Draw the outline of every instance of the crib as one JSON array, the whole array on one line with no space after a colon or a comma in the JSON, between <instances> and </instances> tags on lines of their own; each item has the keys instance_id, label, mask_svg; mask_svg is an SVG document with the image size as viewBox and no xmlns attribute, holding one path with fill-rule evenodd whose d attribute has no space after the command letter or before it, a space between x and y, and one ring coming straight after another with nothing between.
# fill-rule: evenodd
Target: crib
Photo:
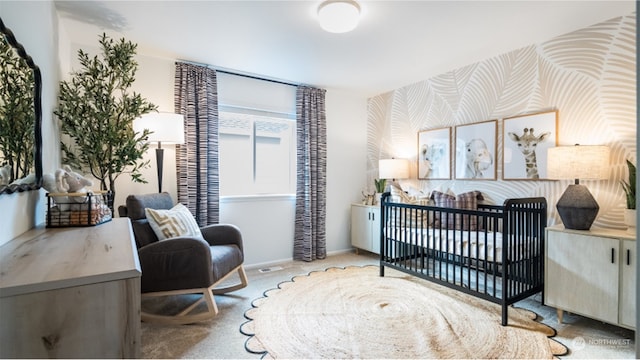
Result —
<instances>
[{"instance_id":1,"label":"crib","mask_svg":"<svg viewBox=\"0 0 640 360\"><path fill-rule=\"evenodd\" d=\"M508 307L512 304L543 291L544 267L544 239L547 220L547 204L545 198L540 197L509 199L501 205L478 204L477 209L471 210L392 202L389 193L384 193L381 200L380 263L380 276L384 276L386 266L501 305L501 322L504 327L508 324Z\"/></svg>"}]
</instances>

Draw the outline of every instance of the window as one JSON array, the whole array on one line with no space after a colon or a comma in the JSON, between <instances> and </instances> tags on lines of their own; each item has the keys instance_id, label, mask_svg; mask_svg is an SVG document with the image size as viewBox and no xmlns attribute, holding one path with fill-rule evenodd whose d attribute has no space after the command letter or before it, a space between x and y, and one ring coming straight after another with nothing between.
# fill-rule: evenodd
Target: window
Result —
<instances>
[{"instance_id":1,"label":"window","mask_svg":"<svg viewBox=\"0 0 640 360\"><path fill-rule=\"evenodd\" d=\"M233 196L281 194L295 194L296 188L296 87L290 85L249 76L219 72L218 78L220 196Z\"/></svg>"},{"instance_id":2,"label":"window","mask_svg":"<svg viewBox=\"0 0 640 360\"><path fill-rule=\"evenodd\" d=\"M220 192L221 196L280 194L295 194L296 152L296 140L295 121L285 116L258 115L250 112L237 112L221 111L219 115L219 140Z\"/></svg>"}]
</instances>

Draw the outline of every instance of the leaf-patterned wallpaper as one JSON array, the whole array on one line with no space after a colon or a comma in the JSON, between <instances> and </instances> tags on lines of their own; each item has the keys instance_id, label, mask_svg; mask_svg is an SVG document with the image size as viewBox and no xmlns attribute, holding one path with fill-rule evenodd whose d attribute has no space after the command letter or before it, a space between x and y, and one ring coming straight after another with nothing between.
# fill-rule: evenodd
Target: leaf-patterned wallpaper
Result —
<instances>
[{"instance_id":1,"label":"leaf-patterned wallpaper","mask_svg":"<svg viewBox=\"0 0 640 360\"><path fill-rule=\"evenodd\" d=\"M373 179L377 177L379 159L392 158L408 158L412 164L411 178L400 181L405 189L412 187L427 193L435 189L444 190L450 189L456 193L479 189L490 202L501 204L506 198L535 196L547 197L550 213L549 224L560 223L555 204L571 181L554 181L502 180L503 118L554 110L558 111L558 145L608 145L611 149L610 179L602 181L583 181L599 203L600 211L593 226L623 228L624 194L619 182L627 177L626 158L636 163L636 14L634 12L544 42L523 48L373 97L368 100L367 159L368 178L364 189L373 190ZM455 126L498 119L496 162L497 166L497 180L439 180L417 180L417 133L422 130L452 127L453 136Z\"/></svg>"}]
</instances>

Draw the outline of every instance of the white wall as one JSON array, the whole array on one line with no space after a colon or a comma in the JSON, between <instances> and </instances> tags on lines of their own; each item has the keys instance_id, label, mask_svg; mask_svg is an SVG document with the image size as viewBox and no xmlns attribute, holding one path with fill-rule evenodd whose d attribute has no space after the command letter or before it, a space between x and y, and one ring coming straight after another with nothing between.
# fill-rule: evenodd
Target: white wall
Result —
<instances>
[{"instance_id":1,"label":"white wall","mask_svg":"<svg viewBox=\"0 0 640 360\"><path fill-rule=\"evenodd\" d=\"M610 178L601 181L591 180L582 181L601 207L593 226L625 229L623 214L626 205L620 181L627 178L626 159L637 164L637 138L636 47L636 12L616 17L598 24L519 49L373 97L369 101L370 106L367 151L369 162L367 170L370 178L376 177L378 169L377 160L389 156L406 157L411 160L414 175L417 162L417 146L416 137L419 131L449 127L454 133L458 126L479 123L486 120L497 120L497 145L493 152L498 176L493 180L461 180L454 177L450 180L417 180L415 175L401 183L415 187L428 194L435 189L450 189L456 194L479 189L487 201L500 204L510 197L544 196L548 201L548 225L561 222L555 206L572 180L553 181L546 179L529 181L504 179L503 151L506 141L504 135L504 120L512 117L554 110L558 111L556 145L605 145L610 147ZM401 156L401 150L409 144L409 156ZM542 167L541 157L538 155L538 166Z\"/></svg>"},{"instance_id":2,"label":"white wall","mask_svg":"<svg viewBox=\"0 0 640 360\"><path fill-rule=\"evenodd\" d=\"M327 89L326 100L328 151L327 174L327 249L329 253L350 251L350 204L360 200L361 185L366 179L366 165L363 161L366 157L367 101L365 97L334 89ZM295 211L295 197L271 196L272 197L223 198L220 205L221 221L237 225L242 229L245 243L246 264L257 266L291 259L293 255L293 238ZM145 47L138 45L137 59L139 66L132 89L160 107L159 111L173 111L175 59L160 57L144 53L140 49ZM157 192L155 154L152 148L144 158L151 160L151 166L142 172L148 184L133 183L128 175L122 174L116 183L116 207L124 202L126 195ZM165 149L164 162L163 189L177 199L174 147L168 145ZM65 79L73 66L77 66L76 54L79 47L92 54L97 51L98 37L102 30L87 30L96 32L95 44L84 44L70 43L62 58L68 57L63 67ZM242 106L264 108L265 103L250 102L238 104ZM118 39L125 35L106 32L108 36ZM245 78L246 87L256 82ZM272 111L286 112L291 109L278 109ZM220 73L220 77L228 76Z\"/></svg>"},{"instance_id":3,"label":"white wall","mask_svg":"<svg viewBox=\"0 0 640 360\"><path fill-rule=\"evenodd\" d=\"M234 224L240 228L243 235L245 258L245 265L260 266L291 259L293 252L295 206L295 195L277 195L276 196L244 197L232 197L222 198L220 202L220 222Z\"/></svg>"},{"instance_id":4,"label":"white wall","mask_svg":"<svg viewBox=\"0 0 640 360\"><path fill-rule=\"evenodd\" d=\"M138 53L136 59L139 65L135 80L131 90L139 93L152 103L158 106L158 112L174 112L174 79L175 69L174 60L148 56ZM155 152L156 144L150 144L149 151L145 154L144 160L150 160L150 166L142 170L143 178L149 183L145 184L133 182L131 177L127 174L122 174L116 182L116 196L114 204L119 205L124 204L127 195L132 194L154 193L158 191L157 170ZM177 199L177 185L175 145L162 144L164 151L163 166L163 190L172 195L173 199ZM76 48L81 45L74 44ZM118 35L117 39L122 38Z\"/></svg>"},{"instance_id":5,"label":"white wall","mask_svg":"<svg viewBox=\"0 0 640 360\"><path fill-rule=\"evenodd\" d=\"M327 221L327 249L329 253L351 248L350 243L350 204L356 202L360 202L362 198L361 192L363 189L362 185L366 180L367 118L367 99L359 95L340 90L327 89L326 99L327 127Z\"/></svg>"},{"instance_id":6,"label":"white wall","mask_svg":"<svg viewBox=\"0 0 640 360\"><path fill-rule=\"evenodd\" d=\"M26 51L40 68L42 76L42 119L43 141L43 171L48 172L56 167L59 160L59 150L57 128L52 119L52 112L55 105L59 78L57 37L58 31L57 16L51 1L0 1L0 16L5 25L13 32L18 42L22 44ZM45 208L44 191L31 191L27 192L0 195L0 245L28 230L36 225L44 222Z\"/></svg>"}]
</instances>

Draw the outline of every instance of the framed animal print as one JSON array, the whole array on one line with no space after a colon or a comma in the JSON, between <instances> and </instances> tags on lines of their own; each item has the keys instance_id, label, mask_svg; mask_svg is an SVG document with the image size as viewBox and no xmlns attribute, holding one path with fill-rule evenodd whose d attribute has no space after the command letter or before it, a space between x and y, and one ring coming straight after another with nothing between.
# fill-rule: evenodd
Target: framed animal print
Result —
<instances>
[{"instance_id":1,"label":"framed animal print","mask_svg":"<svg viewBox=\"0 0 640 360\"><path fill-rule=\"evenodd\" d=\"M478 180L496 180L496 160L497 138L497 120L491 120L482 122L465 125L455 126L455 179Z\"/></svg>"},{"instance_id":2,"label":"framed animal print","mask_svg":"<svg viewBox=\"0 0 640 360\"><path fill-rule=\"evenodd\" d=\"M418 134L418 179L451 179L451 127L420 131Z\"/></svg>"},{"instance_id":3,"label":"framed animal print","mask_svg":"<svg viewBox=\"0 0 640 360\"><path fill-rule=\"evenodd\" d=\"M557 128L558 110L507 118L503 119L503 180L547 180L547 149L557 145Z\"/></svg>"}]
</instances>

